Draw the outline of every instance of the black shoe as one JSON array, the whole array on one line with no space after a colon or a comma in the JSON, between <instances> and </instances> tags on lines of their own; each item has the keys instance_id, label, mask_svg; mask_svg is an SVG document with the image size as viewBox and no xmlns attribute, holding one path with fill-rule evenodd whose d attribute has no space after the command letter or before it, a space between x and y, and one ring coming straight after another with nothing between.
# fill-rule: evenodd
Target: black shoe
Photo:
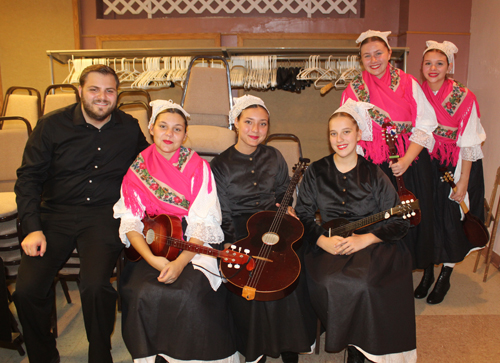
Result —
<instances>
[{"instance_id":1,"label":"black shoe","mask_svg":"<svg viewBox=\"0 0 500 363\"><path fill-rule=\"evenodd\" d=\"M424 268L424 273L421 281L417 287L414 292L414 297L418 299L421 299L426 297L430 288L435 280L434 275L434 265L432 264L425 269Z\"/></svg>"},{"instance_id":2,"label":"black shoe","mask_svg":"<svg viewBox=\"0 0 500 363\"><path fill-rule=\"evenodd\" d=\"M447 293L450 288L450 276L453 270L452 267L443 266L440 274L434 287L434 288L427 298L427 304L438 304L442 302Z\"/></svg>"},{"instance_id":3,"label":"black shoe","mask_svg":"<svg viewBox=\"0 0 500 363\"><path fill-rule=\"evenodd\" d=\"M160 355L157 355L155 358L155 363L167 363L169 362Z\"/></svg>"},{"instance_id":4,"label":"black shoe","mask_svg":"<svg viewBox=\"0 0 500 363\"><path fill-rule=\"evenodd\" d=\"M283 363L298 363L298 353L292 352L283 352L282 351L281 356Z\"/></svg>"},{"instance_id":5,"label":"black shoe","mask_svg":"<svg viewBox=\"0 0 500 363\"><path fill-rule=\"evenodd\" d=\"M52 363L60 363L60 357L58 352L57 355L57 356L52 359L51 362Z\"/></svg>"},{"instance_id":6,"label":"black shoe","mask_svg":"<svg viewBox=\"0 0 500 363\"><path fill-rule=\"evenodd\" d=\"M265 355L263 355L259 360L257 363L265 363L267 359L267 356Z\"/></svg>"},{"instance_id":7,"label":"black shoe","mask_svg":"<svg viewBox=\"0 0 500 363\"><path fill-rule=\"evenodd\" d=\"M358 350L354 347L352 346L348 346L347 349L348 355L347 359L347 363L364 363L365 361L365 356Z\"/></svg>"}]
</instances>

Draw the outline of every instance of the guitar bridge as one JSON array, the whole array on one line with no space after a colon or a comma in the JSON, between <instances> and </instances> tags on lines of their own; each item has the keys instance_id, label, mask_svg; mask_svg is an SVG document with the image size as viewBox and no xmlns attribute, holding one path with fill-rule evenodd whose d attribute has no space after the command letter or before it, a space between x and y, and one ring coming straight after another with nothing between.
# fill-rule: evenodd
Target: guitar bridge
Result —
<instances>
[{"instance_id":1,"label":"guitar bridge","mask_svg":"<svg viewBox=\"0 0 500 363\"><path fill-rule=\"evenodd\" d=\"M244 286L242 291L242 295L245 299L249 300L253 300L255 299L255 295L256 289L248 286Z\"/></svg>"}]
</instances>

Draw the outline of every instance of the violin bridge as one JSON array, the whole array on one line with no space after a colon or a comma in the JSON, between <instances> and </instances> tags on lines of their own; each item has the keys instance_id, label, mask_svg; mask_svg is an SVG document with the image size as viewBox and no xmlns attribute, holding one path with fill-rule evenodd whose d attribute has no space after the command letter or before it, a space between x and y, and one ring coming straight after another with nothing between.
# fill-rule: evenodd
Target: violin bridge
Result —
<instances>
[{"instance_id":1,"label":"violin bridge","mask_svg":"<svg viewBox=\"0 0 500 363\"><path fill-rule=\"evenodd\" d=\"M253 300L255 299L255 295L256 289L248 286L244 286L242 291L242 295L245 299L249 300Z\"/></svg>"}]
</instances>

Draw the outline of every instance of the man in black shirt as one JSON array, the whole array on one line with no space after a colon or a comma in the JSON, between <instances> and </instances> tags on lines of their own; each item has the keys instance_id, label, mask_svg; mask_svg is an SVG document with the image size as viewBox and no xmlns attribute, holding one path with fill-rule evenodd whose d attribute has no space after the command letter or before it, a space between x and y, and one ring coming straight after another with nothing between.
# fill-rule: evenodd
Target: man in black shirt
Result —
<instances>
[{"instance_id":1,"label":"man in black shirt","mask_svg":"<svg viewBox=\"0 0 500 363\"><path fill-rule=\"evenodd\" d=\"M95 363L112 362L110 338L114 325L117 293L110 283L111 274L123 246L118 235L119 221L113 218L113 205L119 198L122 178L138 153L149 146L136 120L116 108L119 81L113 69L102 65L95 65L87 68L81 73L79 90L81 102L43 116L39 121L27 143L15 188L19 215L24 236L22 247L24 252L18 275L14 299L22 326L30 363L60 362L55 340L50 331L50 318L54 302L52 284L57 273L76 246L80 256L80 289L82 308L89 346L88 361Z\"/></svg>"}]
</instances>

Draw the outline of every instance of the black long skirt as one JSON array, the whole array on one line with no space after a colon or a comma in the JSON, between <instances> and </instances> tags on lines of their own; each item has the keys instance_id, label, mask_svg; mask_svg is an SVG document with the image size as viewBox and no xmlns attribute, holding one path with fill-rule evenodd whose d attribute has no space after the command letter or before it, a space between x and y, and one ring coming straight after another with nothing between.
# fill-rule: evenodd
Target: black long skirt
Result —
<instances>
[{"instance_id":1,"label":"black long skirt","mask_svg":"<svg viewBox=\"0 0 500 363\"><path fill-rule=\"evenodd\" d=\"M353 254L344 256L330 254L322 250L316 251L308 250L305 257L307 280L312 303L318 316L326 330L326 351L337 352L349 345L356 345L368 353L375 355L383 355L410 351L416 349L416 330L410 253L402 242L395 243L377 243Z\"/></svg>"},{"instance_id":2,"label":"black long skirt","mask_svg":"<svg viewBox=\"0 0 500 363\"><path fill-rule=\"evenodd\" d=\"M465 235L462 225L460 208L459 204L449 198L451 188L449 184L444 182L440 182L440 178L442 174L439 169L444 168L453 173L456 169L451 165L442 164L435 158L432 162L432 169L434 174L435 188L434 198L435 214L436 221L435 228L434 264L447 263L454 263L461 262L474 246L469 241ZM472 163L468 186L468 190L470 206L470 212L484 222L484 192L485 194L482 159Z\"/></svg>"},{"instance_id":3,"label":"black long skirt","mask_svg":"<svg viewBox=\"0 0 500 363\"><path fill-rule=\"evenodd\" d=\"M221 360L236 353L235 330L227 302L227 290L221 286L217 291L213 290L205 275L192 267L191 263L186 266L177 280L172 285L166 285L157 281L159 272L143 260L126 265L120 279L120 293L122 297L122 333L124 341L133 359L153 356L161 353L180 360Z\"/></svg>"},{"instance_id":4,"label":"black long skirt","mask_svg":"<svg viewBox=\"0 0 500 363\"><path fill-rule=\"evenodd\" d=\"M231 310L239 335L238 351L244 355L248 363L256 360L262 355L278 358L282 352L310 352L315 341L317 318L310 301L304 269L302 268L297 287L292 293L284 298L273 301L248 301L241 296L229 292L229 301ZM232 218L238 240L247 236L246 221L252 214ZM303 246L297 252L303 267Z\"/></svg>"},{"instance_id":5,"label":"black long skirt","mask_svg":"<svg viewBox=\"0 0 500 363\"><path fill-rule=\"evenodd\" d=\"M425 147L420 153L417 160L412 163L403 175L403 180L406 188L416 196L419 200L421 215L421 223L417 226L411 226L407 234L403 240L411 252L413 269L424 269L433 263L435 259L434 254L435 235L434 230L435 226L434 217L433 197L434 191L434 181L430 157ZM388 163L384 163L379 166L386 173L397 190L397 181Z\"/></svg>"}]
</instances>

